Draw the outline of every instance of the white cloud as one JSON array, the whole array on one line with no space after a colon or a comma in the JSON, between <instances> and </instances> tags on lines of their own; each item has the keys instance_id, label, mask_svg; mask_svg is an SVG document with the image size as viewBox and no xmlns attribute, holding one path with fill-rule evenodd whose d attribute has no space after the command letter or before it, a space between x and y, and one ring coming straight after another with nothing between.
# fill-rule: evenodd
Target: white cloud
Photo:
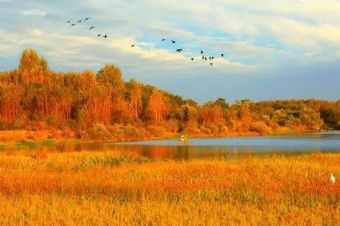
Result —
<instances>
[{"instance_id":1,"label":"white cloud","mask_svg":"<svg viewBox=\"0 0 340 226\"><path fill-rule=\"evenodd\" d=\"M18 42L20 42L20 38L17 35L13 34L10 33L3 30L0 30L0 38L1 36L0 43L0 54L3 55L16 55L18 51L20 51L18 46Z\"/></svg>"},{"instance_id":2,"label":"white cloud","mask_svg":"<svg viewBox=\"0 0 340 226\"><path fill-rule=\"evenodd\" d=\"M340 57L340 0L216 0L212 1L200 0L152 0L124 1L97 0L69 1L66 8L64 2L38 0L20 1L0 0L1 5L0 10L0 57L3 63L0 67L7 69L10 65L16 65L18 61L17 57L24 48L34 48L48 60L53 70L79 70L90 69L97 70L107 63L113 63L121 68L125 76L129 78L133 76L138 79L153 84L163 83L171 91L180 87L183 95L190 93L205 99L218 96L258 97L260 92L270 95L265 88L268 80L273 81L269 87L282 87L286 84L288 88L282 91L284 95L290 92L298 77L297 68L301 74L305 73L308 81L308 67L315 64L328 65ZM216 55L224 51L226 57L215 59L212 67L205 61L200 59L199 49L204 49L207 54ZM90 21L71 27L64 22L69 19L78 20L86 16L91 17ZM333 91L316 82L305 95L314 94L316 89L320 85L321 95L324 90ZM174 39L178 41L176 46L159 42L161 38ZM99 32L109 34L107 39L95 37ZM184 48L183 54L176 53L177 45ZM93 25L97 28L89 32L87 25ZM328 83L338 84L335 79ZM129 47L132 43L137 45L133 48ZM300 80L300 84L304 84L305 80ZM195 57L194 63L189 59ZM274 94L276 89L272 88Z\"/></svg>"},{"instance_id":3,"label":"white cloud","mask_svg":"<svg viewBox=\"0 0 340 226\"><path fill-rule=\"evenodd\" d=\"M46 12L38 9L32 9L28 10L23 10L22 13L23 15L28 16L46 16Z\"/></svg>"},{"instance_id":4,"label":"white cloud","mask_svg":"<svg viewBox=\"0 0 340 226\"><path fill-rule=\"evenodd\" d=\"M214 30L226 35L229 34L242 39L242 37L255 39L259 36L274 35L277 39L285 44L295 47L310 48L314 48L324 43L329 43L337 46L339 41L340 13L340 2L333 0L311 0L307 1L299 0L282 0L278 1L258 0L229 0L231 1L216 0L213 2L208 2L201 0L189 1L179 1L165 0L161 3L156 0L145 0L151 5L155 5L161 9L160 12L166 12L170 20L175 20L179 25L181 20L192 25L196 25L202 29L209 31Z\"/></svg>"},{"instance_id":5,"label":"white cloud","mask_svg":"<svg viewBox=\"0 0 340 226\"><path fill-rule=\"evenodd\" d=\"M133 57L141 61L150 60L154 62L172 62L177 66L197 52L198 47L214 53L223 52L227 54L224 63L220 62L223 67L238 68L260 68L265 64L280 64L281 59L290 60L303 58L307 63L331 56L338 56L340 40L340 2L333 0L311 0L307 2L302 0L280 0L276 1L260 0L217 0L210 2L203 0L189 0L183 1L165 0L161 1L153 0L141 0L132 4L126 1L117 1L113 2L105 0L95 1L86 0L79 3L71 3L78 11L92 13L90 23L96 24L96 31L107 31L110 37L106 41L96 39L92 34L86 32L86 26L82 24L73 30L60 28L56 29L42 25L37 29L33 29L26 31L24 40L20 40L21 46L35 45L42 46L47 49L56 49L79 52L85 52L92 54L94 58L100 54L101 49L110 50L115 52L108 56ZM150 40L157 40L162 37L178 37L186 48L184 55L177 54L169 49L155 44ZM34 4L21 11L22 15L41 16L47 15L49 8L43 8L47 11L36 9ZM7 39L6 44L0 43L0 51L9 51ZM89 46L97 46L97 50L90 53L85 50ZM71 16L62 13L59 17L63 22ZM130 48L131 43L138 43L135 48ZM71 18L77 18L77 14L72 14ZM69 13L73 13L76 9L70 9ZM54 13L60 11L53 9ZM254 63L250 61L256 59ZM324 48L326 44L328 49Z\"/></svg>"}]
</instances>

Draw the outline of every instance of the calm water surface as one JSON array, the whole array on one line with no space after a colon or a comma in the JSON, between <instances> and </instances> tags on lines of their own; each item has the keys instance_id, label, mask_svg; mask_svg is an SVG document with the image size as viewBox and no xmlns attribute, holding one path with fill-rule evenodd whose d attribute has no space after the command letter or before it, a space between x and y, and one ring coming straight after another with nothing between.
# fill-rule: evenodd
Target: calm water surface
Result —
<instances>
[{"instance_id":1,"label":"calm water surface","mask_svg":"<svg viewBox=\"0 0 340 226\"><path fill-rule=\"evenodd\" d=\"M135 142L111 143L102 143L80 144L74 146L76 151L89 150L120 151L123 155L130 156L136 155L150 158L173 159L179 159L183 160L187 159L204 158L228 158L246 153L259 154L270 154L277 153L294 154L320 152L340 152L340 132L325 132L323 133L316 133L293 135L276 136L254 137L243 137L204 139L189 139L182 143L179 139L158 140Z\"/></svg>"}]
</instances>

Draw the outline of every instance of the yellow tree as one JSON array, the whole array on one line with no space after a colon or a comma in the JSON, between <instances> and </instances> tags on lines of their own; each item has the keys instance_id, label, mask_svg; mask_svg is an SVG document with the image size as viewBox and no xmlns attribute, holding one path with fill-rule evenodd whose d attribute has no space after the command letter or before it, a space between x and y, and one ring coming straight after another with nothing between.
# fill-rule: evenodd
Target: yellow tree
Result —
<instances>
[{"instance_id":1,"label":"yellow tree","mask_svg":"<svg viewBox=\"0 0 340 226\"><path fill-rule=\"evenodd\" d=\"M106 65L98 72L97 77L97 82L102 85L111 89L113 97L120 97L124 96L125 89L125 85L124 81L122 77L122 74L119 68L113 65L109 64L107 65Z\"/></svg>"},{"instance_id":2,"label":"yellow tree","mask_svg":"<svg viewBox=\"0 0 340 226\"><path fill-rule=\"evenodd\" d=\"M0 83L0 121L3 122L10 122L14 121L20 112L21 109L20 104L21 98L22 100L23 91L19 85L12 83Z\"/></svg>"},{"instance_id":3,"label":"yellow tree","mask_svg":"<svg viewBox=\"0 0 340 226\"><path fill-rule=\"evenodd\" d=\"M142 111L142 84L141 84L137 81L132 79L132 80L127 83L130 105L132 117L135 119L138 119Z\"/></svg>"},{"instance_id":4,"label":"yellow tree","mask_svg":"<svg viewBox=\"0 0 340 226\"><path fill-rule=\"evenodd\" d=\"M83 102L83 106L81 106L81 110L79 112L81 113L78 119L82 125L86 125L86 127L92 126L93 124L96 120L96 116L99 109L99 104L96 100L97 93L96 92L96 86L95 73L91 71L88 70L88 71L81 72L79 76L80 80L79 87L80 85L80 95Z\"/></svg>"},{"instance_id":5,"label":"yellow tree","mask_svg":"<svg viewBox=\"0 0 340 226\"><path fill-rule=\"evenodd\" d=\"M21 79L24 84L34 83L38 83L42 84L44 81L44 77L46 73L47 71L48 73L48 65L46 60L42 58L40 58L35 50L27 49L23 51L23 53L20 60L19 68L19 72Z\"/></svg>"},{"instance_id":6,"label":"yellow tree","mask_svg":"<svg viewBox=\"0 0 340 226\"><path fill-rule=\"evenodd\" d=\"M203 105L199 112L199 116L200 120L203 124L206 123L223 123L224 119L223 117L223 113L221 107L215 104L210 103Z\"/></svg>"},{"instance_id":7,"label":"yellow tree","mask_svg":"<svg viewBox=\"0 0 340 226\"><path fill-rule=\"evenodd\" d=\"M153 123L158 124L163 121L167 113L169 108L168 107L167 99L164 95L163 93L156 89L153 89L151 96L150 96L147 108L147 115L148 117Z\"/></svg>"},{"instance_id":8,"label":"yellow tree","mask_svg":"<svg viewBox=\"0 0 340 226\"><path fill-rule=\"evenodd\" d=\"M123 118L126 118L126 115L123 115L126 111L127 102L126 104L124 97L126 89L124 80L123 80L121 72L119 68L111 64L107 64L97 73L97 80L98 84L104 87L104 91L105 95L109 96L110 100L104 100L105 105L103 108L105 115L110 115L113 122L118 122L123 120Z\"/></svg>"}]
</instances>

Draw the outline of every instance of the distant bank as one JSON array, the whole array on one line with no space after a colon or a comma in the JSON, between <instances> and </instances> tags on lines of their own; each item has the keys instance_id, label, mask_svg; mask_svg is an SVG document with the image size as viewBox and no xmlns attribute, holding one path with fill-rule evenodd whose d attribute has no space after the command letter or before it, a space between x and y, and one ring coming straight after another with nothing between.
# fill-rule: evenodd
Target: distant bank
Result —
<instances>
[{"instance_id":1,"label":"distant bank","mask_svg":"<svg viewBox=\"0 0 340 226\"><path fill-rule=\"evenodd\" d=\"M0 72L0 143L12 142L17 140L72 139L110 141L127 141L174 137L185 134L191 137L214 137L260 135L307 132L334 129L340 129L340 101L331 101L310 99L306 100L278 100L255 102L245 99L229 105L222 97L204 104L199 104L193 100L184 98L134 80L124 81L120 69L114 65L106 65L96 73L88 70L83 72L54 72L49 69L47 61L43 58L39 57L36 51L27 49L23 52L17 69Z\"/></svg>"}]
</instances>

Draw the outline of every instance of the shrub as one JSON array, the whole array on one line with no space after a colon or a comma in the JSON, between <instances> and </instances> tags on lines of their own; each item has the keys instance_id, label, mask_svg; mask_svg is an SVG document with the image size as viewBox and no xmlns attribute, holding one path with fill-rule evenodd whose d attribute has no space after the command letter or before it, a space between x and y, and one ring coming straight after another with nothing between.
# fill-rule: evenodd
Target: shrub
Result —
<instances>
[{"instance_id":1,"label":"shrub","mask_svg":"<svg viewBox=\"0 0 340 226\"><path fill-rule=\"evenodd\" d=\"M101 140L110 139L112 138L112 135L108 129L104 125L100 123L96 123L90 130L89 133L89 137L93 139Z\"/></svg>"},{"instance_id":2,"label":"shrub","mask_svg":"<svg viewBox=\"0 0 340 226\"><path fill-rule=\"evenodd\" d=\"M251 131L253 131L259 133L261 135L266 135L270 133L271 131L271 130L264 122L260 121L258 122L256 122L252 124Z\"/></svg>"},{"instance_id":3,"label":"shrub","mask_svg":"<svg viewBox=\"0 0 340 226\"><path fill-rule=\"evenodd\" d=\"M320 113L321 113L321 118L322 118L328 127L335 129L340 129L340 111L336 109L330 108L326 108L328 109L322 109Z\"/></svg>"}]
</instances>

